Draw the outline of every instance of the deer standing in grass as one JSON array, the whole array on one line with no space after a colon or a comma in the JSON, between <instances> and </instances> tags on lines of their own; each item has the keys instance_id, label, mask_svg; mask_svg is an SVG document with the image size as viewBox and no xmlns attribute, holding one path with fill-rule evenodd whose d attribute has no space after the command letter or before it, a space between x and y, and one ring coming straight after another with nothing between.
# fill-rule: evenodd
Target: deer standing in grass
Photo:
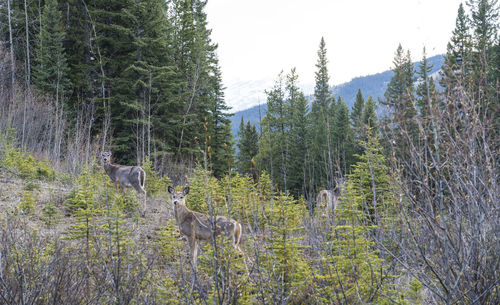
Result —
<instances>
[{"instance_id":1,"label":"deer standing in grass","mask_svg":"<svg viewBox=\"0 0 500 305\"><path fill-rule=\"evenodd\" d=\"M189 192L189 187L185 187L182 192L176 192L172 186L168 186L168 191L172 196L172 202L174 206L174 211L177 224L182 235L188 238L193 266L196 270L197 257L198 251L198 245L200 240L210 240L214 237L222 233L223 233L232 238L233 244L237 251L242 252L239 246L242 230L242 225L233 219L223 216L213 216L213 227L212 224L212 219L210 216L194 211L192 211L187 208L185 203L186 197Z\"/></svg>"},{"instance_id":2,"label":"deer standing in grass","mask_svg":"<svg viewBox=\"0 0 500 305\"><path fill-rule=\"evenodd\" d=\"M316 198L316 209L324 209L323 203L326 203L326 213L327 217L330 217L330 212L332 213L338 206L339 199L344 193L346 178L336 178L335 180L336 184L335 188L331 190L321 190L318 194Z\"/></svg>"},{"instance_id":3,"label":"deer standing in grass","mask_svg":"<svg viewBox=\"0 0 500 305\"><path fill-rule=\"evenodd\" d=\"M111 152L107 151L102 153L103 166L106 172L117 189L119 188L123 190L123 188L128 187L132 187L140 194L144 194L144 202L141 213L144 215L145 211L146 192L144 188L145 184L145 171L141 167L137 166L127 166L115 164L111 164Z\"/></svg>"}]
</instances>

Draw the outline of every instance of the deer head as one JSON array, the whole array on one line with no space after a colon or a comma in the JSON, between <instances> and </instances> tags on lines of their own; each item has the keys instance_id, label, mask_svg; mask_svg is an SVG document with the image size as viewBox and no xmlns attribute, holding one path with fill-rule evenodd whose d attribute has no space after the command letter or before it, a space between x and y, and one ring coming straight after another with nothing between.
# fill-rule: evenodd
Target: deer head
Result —
<instances>
[{"instance_id":1,"label":"deer head","mask_svg":"<svg viewBox=\"0 0 500 305\"><path fill-rule=\"evenodd\" d=\"M338 177L334 179L336 180L335 181L336 185L333 191L334 191L335 196L339 197L340 196L341 196L344 190L346 181L347 179L344 177Z\"/></svg>"},{"instance_id":2,"label":"deer head","mask_svg":"<svg viewBox=\"0 0 500 305\"><path fill-rule=\"evenodd\" d=\"M102 152L101 157L104 164L110 164L111 162L111 154L113 154L109 151L104 151L106 152Z\"/></svg>"},{"instance_id":3,"label":"deer head","mask_svg":"<svg viewBox=\"0 0 500 305\"><path fill-rule=\"evenodd\" d=\"M182 192L176 192L174 188L172 186L168 186L168 191L172 196L172 202L174 205L175 206L179 203L185 205L185 201L186 197L189 192L189 187L185 187Z\"/></svg>"}]
</instances>

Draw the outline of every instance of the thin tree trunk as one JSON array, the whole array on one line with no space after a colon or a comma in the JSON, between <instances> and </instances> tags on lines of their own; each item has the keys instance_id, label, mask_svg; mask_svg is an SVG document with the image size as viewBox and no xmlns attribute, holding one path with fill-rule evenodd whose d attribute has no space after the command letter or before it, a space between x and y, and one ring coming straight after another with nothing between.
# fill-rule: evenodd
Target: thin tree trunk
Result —
<instances>
[{"instance_id":1,"label":"thin tree trunk","mask_svg":"<svg viewBox=\"0 0 500 305\"><path fill-rule=\"evenodd\" d=\"M8 14L9 34L10 51L11 63L11 102L13 101L14 97L15 77L15 66L14 51L13 46L12 29L11 12L10 1L12 0L7 0L8 8Z\"/></svg>"},{"instance_id":2,"label":"thin tree trunk","mask_svg":"<svg viewBox=\"0 0 500 305\"><path fill-rule=\"evenodd\" d=\"M30 76L31 72L30 59L29 38L28 19L27 4L27 0L24 0L25 20L26 45L26 58L27 62L26 81L26 92L24 102L23 118L22 131L22 137L21 146L24 151L25 148L26 119L27 105L29 101L31 97L30 92Z\"/></svg>"},{"instance_id":3,"label":"thin tree trunk","mask_svg":"<svg viewBox=\"0 0 500 305\"><path fill-rule=\"evenodd\" d=\"M8 13L9 35L10 48L11 70L11 81L10 96L10 100L7 104L7 110L8 126L10 123L10 119L11 115L10 106L14 102L15 94L15 62L13 44L12 31L11 10L10 4L10 0L7 0L8 8Z\"/></svg>"},{"instance_id":4,"label":"thin tree trunk","mask_svg":"<svg viewBox=\"0 0 500 305\"><path fill-rule=\"evenodd\" d=\"M149 87L148 106L148 126L147 130L148 136L147 145L148 149L148 155L150 158L151 154L151 100L152 80L152 74L150 70L149 73Z\"/></svg>"},{"instance_id":5,"label":"thin tree trunk","mask_svg":"<svg viewBox=\"0 0 500 305\"><path fill-rule=\"evenodd\" d=\"M24 0L25 18L25 23L26 43L26 49L27 69L27 85L31 84L30 83L31 68L30 61L30 57L29 38L29 30L28 25L29 27L28 21L27 2L27 0Z\"/></svg>"}]
</instances>

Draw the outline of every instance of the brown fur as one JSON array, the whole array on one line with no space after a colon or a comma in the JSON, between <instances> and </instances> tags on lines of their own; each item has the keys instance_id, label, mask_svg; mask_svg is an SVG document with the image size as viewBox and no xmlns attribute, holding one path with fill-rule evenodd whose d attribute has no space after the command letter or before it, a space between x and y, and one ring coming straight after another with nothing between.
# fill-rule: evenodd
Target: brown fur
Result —
<instances>
[{"instance_id":1,"label":"brown fur","mask_svg":"<svg viewBox=\"0 0 500 305\"><path fill-rule=\"evenodd\" d=\"M102 157L103 167L113 183L115 184L115 188L119 188L123 190L123 188L128 187L132 187L140 194L144 195L144 201L140 212L144 217L145 213L146 192L144 188L145 184L145 171L141 167L137 166L127 166L115 164L111 164L111 152L103 152L101 156Z\"/></svg>"},{"instance_id":2,"label":"brown fur","mask_svg":"<svg viewBox=\"0 0 500 305\"><path fill-rule=\"evenodd\" d=\"M322 210L326 208L327 217L330 217L330 211L332 214L334 210L338 208L339 199L343 194L345 186L345 178L338 178L334 181L336 181L336 187L332 190L321 190L318 194L316 198L316 207L318 210Z\"/></svg>"},{"instance_id":3,"label":"brown fur","mask_svg":"<svg viewBox=\"0 0 500 305\"><path fill-rule=\"evenodd\" d=\"M183 192L175 192L174 188L169 185L168 191L172 196L172 202L174 206L174 211L177 224L182 235L186 236L189 243L193 265L196 268L198 246L200 240L211 240L215 234L215 236L224 233L231 238L236 249L241 252L239 247L242 231L242 227L240 223L230 218L223 216L215 216L215 232L212 231L211 220L209 216L189 209L186 207L185 202L186 197L189 192L189 187L184 188Z\"/></svg>"}]
</instances>

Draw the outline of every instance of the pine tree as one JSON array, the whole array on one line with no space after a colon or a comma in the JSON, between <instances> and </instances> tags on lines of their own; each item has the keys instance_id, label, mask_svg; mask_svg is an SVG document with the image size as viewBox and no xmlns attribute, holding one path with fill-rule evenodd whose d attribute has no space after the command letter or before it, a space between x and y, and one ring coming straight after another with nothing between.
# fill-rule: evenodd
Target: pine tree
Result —
<instances>
[{"instance_id":1,"label":"pine tree","mask_svg":"<svg viewBox=\"0 0 500 305\"><path fill-rule=\"evenodd\" d=\"M354 145L354 140L351 128L349 114L349 110L343 99L339 97L336 104L335 119L335 123L332 129L334 137L333 141L335 154L336 166L336 176L344 176L348 171L353 161Z\"/></svg>"},{"instance_id":2,"label":"pine tree","mask_svg":"<svg viewBox=\"0 0 500 305\"><path fill-rule=\"evenodd\" d=\"M66 57L62 42L65 38L64 28L62 26L62 15L57 6L57 0L47 0L44 9L43 8L41 31L39 34L39 44L37 45L33 79L35 84L42 90L55 97L58 101L62 101L69 90L71 85L68 75L68 69Z\"/></svg>"},{"instance_id":3,"label":"pine tree","mask_svg":"<svg viewBox=\"0 0 500 305\"><path fill-rule=\"evenodd\" d=\"M361 160L354 165L353 173L348 175L346 196L343 197L335 214L335 224L332 228L332 238L324 244L324 250L320 259L320 269L316 275L316 283L321 303L330 304L349 304L359 302L364 302L381 304L392 303L396 293L385 279L389 267L377 249L376 243L371 237L373 231L383 228L383 222L390 215L390 211L394 211L392 193L390 187L390 179L384 158L380 151L377 138L370 137L369 141L364 143L365 153L361 156Z\"/></svg>"},{"instance_id":4,"label":"pine tree","mask_svg":"<svg viewBox=\"0 0 500 305\"><path fill-rule=\"evenodd\" d=\"M261 170L265 170L271 174L274 183L277 183L279 189L283 191L289 191L298 196L304 193L306 182L306 166L310 163L307 159L309 147L309 120L307 116L307 100L298 87L298 76L295 69L292 69L285 79L281 72L273 88L266 92L268 96L268 111L261 123L263 129L259 142L259 149L256 159Z\"/></svg>"},{"instance_id":5,"label":"pine tree","mask_svg":"<svg viewBox=\"0 0 500 305\"><path fill-rule=\"evenodd\" d=\"M474 89L472 92L480 105L485 114L484 117L488 118L499 119L495 114L498 110L498 83L499 79L496 77L499 73L498 60L495 53L495 45L499 40L498 33L500 7L497 0L470 0L468 3L471 13L471 23L473 31L473 69Z\"/></svg>"},{"instance_id":6,"label":"pine tree","mask_svg":"<svg viewBox=\"0 0 500 305\"><path fill-rule=\"evenodd\" d=\"M362 113L361 120L363 130L362 133L363 135L362 140L366 141L369 135L373 136L377 136L378 132L376 109L377 107L375 102L373 98L369 96Z\"/></svg>"},{"instance_id":7,"label":"pine tree","mask_svg":"<svg viewBox=\"0 0 500 305\"><path fill-rule=\"evenodd\" d=\"M54 137L49 139L53 142L53 153L57 161L61 154L61 144L63 136L64 115L69 107L67 98L71 89L71 84L68 75L69 71L65 52L63 46L63 41L65 38L65 33L62 24L62 15L58 8L57 0L48 0L45 4L41 18L41 30L38 36L39 42L37 45L36 52L35 64L33 68L33 76L34 84L40 89L55 99L54 121L51 125L55 126L53 131Z\"/></svg>"},{"instance_id":8,"label":"pine tree","mask_svg":"<svg viewBox=\"0 0 500 305\"><path fill-rule=\"evenodd\" d=\"M363 137L363 130L364 130L362 121L363 111L364 113L365 102L360 89L358 89L355 102L352 108L351 117L351 121L354 140L354 153L358 155L362 154L363 150L362 146L358 143Z\"/></svg>"},{"instance_id":9,"label":"pine tree","mask_svg":"<svg viewBox=\"0 0 500 305\"><path fill-rule=\"evenodd\" d=\"M138 106L136 113L135 141L137 160L140 163L144 162L146 156L164 155L170 150L166 140L172 129L171 121L179 118L177 100L174 93L180 86L173 59L173 50L170 44L172 33L172 27L167 17L168 8L166 2L159 0L144 0L136 3L134 14L138 17L134 32L135 40L134 63L128 69L130 74L134 76L133 88L135 92Z\"/></svg>"},{"instance_id":10,"label":"pine tree","mask_svg":"<svg viewBox=\"0 0 500 305\"><path fill-rule=\"evenodd\" d=\"M351 118L352 124L352 126L356 135L358 132L358 130L360 126L360 122L365 102L362 93L360 89L358 89L355 102L352 108Z\"/></svg>"},{"instance_id":11,"label":"pine tree","mask_svg":"<svg viewBox=\"0 0 500 305\"><path fill-rule=\"evenodd\" d=\"M400 154L408 154L410 149L410 145L408 141L412 141L416 139L417 135L417 126L415 122L415 116L417 112L415 107L414 86L415 78L413 65L409 51L405 55L402 46L398 45L393 62L394 66L391 70L395 73L389 84L385 93L385 99L381 102L389 107L390 130L392 139L397 145L397 149Z\"/></svg>"},{"instance_id":12,"label":"pine tree","mask_svg":"<svg viewBox=\"0 0 500 305\"><path fill-rule=\"evenodd\" d=\"M333 176L334 167L333 162L333 132L329 130L332 118L330 114L331 106L334 101L329 90L329 78L327 65L328 63L326 45L323 37L320 42L318 53L318 58L316 66L314 99L312 103L310 115L312 144L311 142L311 173L312 185L314 189L331 185L333 181L327 177Z\"/></svg>"},{"instance_id":13,"label":"pine tree","mask_svg":"<svg viewBox=\"0 0 500 305\"><path fill-rule=\"evenodd\" d=\"M462 4L460 4L457 15L455 29L453 30L451 39L447 46L447 51L444 62L442 66L442 77L440 81L441 85L445 88L447 94L450 95L457 86L468 86L468 79L472 66L472 38L470 34L470 20L467 15L466 15Z\"/></svg>"},{"instance_id":14,"label":"pine tree","mask_svg":"<svg viewBox=\"0 0 500 305\"><path fill-rule=\"evenodd\" d=\"M419 83L416 90L417 100L417 104L419 112L421 117L426 117L429 115L430 111L429 107L435 103L437 98L437 93L434 82L433 78L429 74L432 70L433 66L428 63L426 55L425 48L424 47L422 61L421 61L417 75L419 76Z\"/></svg>"},{"instance_id":15,"label":"pine tree","mask_svg":"<svg viewBox=\"0 0 500 305\"><path fill-rule=\"evenodd\" d=\"M210 87L213 92L209 101L208 108L208 132L210 136L210 141L209 145L211 150L211 168L215 176L219 178L228 173L232 167L234 162L233 159L234 154L231 122L229 118L229 107L225 104L224 95L222 88L222 79L217 62L212 69L214 73L210 80Z\"/></svg>"},{"instance_id":16,"label":"pine tree","mask_svg":"<svg viewBox=\"0 0 500 305\"><path fill-rule=\"evenodd\" d=\"M304 193L306 181L306 167L307 163L306 158L310 141L308 135L309 125L307 119L308 107L307 100L298 87L298 76L294 67L287 76L286 84L286 88L289 123L287 140L289 149L289 161L288 190L298 198Z\"/></svg>"},{"instance_id":17,"label":"pine tree","mask_svg":"<svg viewBox=\"0 0 500 305\"><path fill-rule=\"evenodd\" d=\"M258 136L255 125L252 125L249 120L245 126L243 116L239 127L240 128L238 132L239 140L237 145L239 150L238 155L238 167L240 174L245 175L250 173L252 159L257 155L258 151Z\"/></svg>"},{"instance_id":18,"label":"pine tree","mask_svg":"<svg viewBox=\"0 0 500 305\"><path fill-rule=\"evenodd\" d=\"M287 189L286 183L287 179L289 160L289 150L287 138L287 124L289 123L287 114L288 108L286 104L283 72L281 72L271 90L266 91L267 97L267 105L268 111L261 123L262 129L263 127L261 138L259 142L259 152L257 158L260 169L265 170L270 173L274 183L278 184L279 189L283 190Z\"/></svg>"}]
</instances>

